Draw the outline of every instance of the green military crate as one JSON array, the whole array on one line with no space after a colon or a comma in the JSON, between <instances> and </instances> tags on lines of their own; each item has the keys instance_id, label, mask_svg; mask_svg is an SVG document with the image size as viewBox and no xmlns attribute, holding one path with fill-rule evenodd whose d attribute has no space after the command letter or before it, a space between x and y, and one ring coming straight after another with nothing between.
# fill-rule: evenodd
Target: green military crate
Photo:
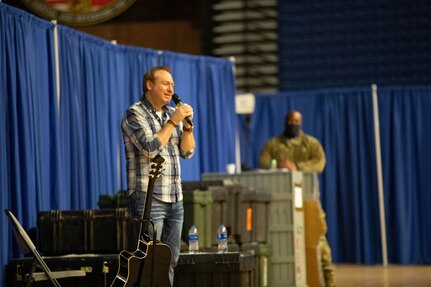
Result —
<instances>
[{"instance_id":1,"label":"green military crate","mask_svg":"<svg viewBox=\"0 0 431 287\"><path fill-rule=\"evenodd\" d=\"M241 251L243 254L248 253L254 256L255 260L255 266L256 270L254 274L254 286L259 287L265 287L269 286L268 281L268 269L270 254L270 248L268 244L255 242L249 242L251 243L246 243L241 246Z\"/></svg>"},{"instance_id":2,"label":"green military crate","mask_svg":"<svg viewBox=\"0 0 431 287\"><path fill-rule=\"evenodd\" d=\"M244 237L243 239L242 235L247 233L246 227L247 223L247 217L241 213L241 201L243 194L249 189L245 186L240 184L235 183L231 184L226 184L225 187L227 190L228 197L227 204L227 219L225 225L231 230L231 234L237 244L241 244L245 242L248 242L249 236Z\"/></svg>"},{"instance_id":3,"label":"green military crate","mask_svg":"<svg viewBox=\"0 0 431 287\"><path fill-rule=\"evenodd\" d=\"M184 220L182 234L182 240L188 243L188 231L191 226L195 224L198 231L199 237L199 245L200 251L211 247L212 243L212 237L216 237L216 230L212 230L211 222L212 220L212 206L213 200L210 191L206 190L183 190L184 202Z\"/></svg>"},{"instance_id":4,"label":"green military crate","mask_svg":"<svg viewBox=\"0 0 431 287\"><path fill-rule=\"evenodd\" d=\"M231 227L229 226L228 215L228 204L227 206L228 198L228 193L227 189L223 186L209 186L208 189L211 193L213 200L212 206L212 210L211 227L214 234L211 237L212 245L215 246L217 245L217 230L220 224L224 224L228 227L229 242L233 242L231 231Z\"/></svg>"},{"instance_id":5,"label":"green military crate","mask_svg":"<svg viewBox=\"0 0 431 287\"><path fill-rule=\"evenodd\" d=\"M252 188L248 188L239 184L227 184L224 186L209 186L208 189L211 192L213 200L212 209L212 231L217 230L218 226L222 223L227 226L229 235L229 241L241 244L254 241L261 242L267 242L268 226L268 208L270 201L270 196L269 192L260 192ZM214 235L212 242L213 246L217 244L217 239Z\"/></svg>"},{"instance_id":6,"label":"green military crate","mask_svg":"<svg viewBox=\"0 0 431 287\"><path fill-rule=\"evenodd\" d=\"M261 192L249 186L242 194L240 198L240 203L238 207L239 217L243 219L240 223L243 225L242 228L239 228L241 241L242 243L255 242L267 242L268 238L268 213L271 195L267 192Z\"/></svg>"}]
</instances>

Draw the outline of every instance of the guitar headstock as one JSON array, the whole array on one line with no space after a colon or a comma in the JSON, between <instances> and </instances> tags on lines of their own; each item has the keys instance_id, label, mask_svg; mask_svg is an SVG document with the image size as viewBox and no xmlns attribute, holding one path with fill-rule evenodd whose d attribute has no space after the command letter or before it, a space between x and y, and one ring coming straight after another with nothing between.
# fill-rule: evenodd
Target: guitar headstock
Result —
<instances>
[{"instance_id":1,"label":"guitar headstock","mask_svg":"<svg viewBox=\"0 0 431 287\"><path fill-rule=\"evenodd\" d=\"M165 160L159 153L157 156L150 160L150 169L149 174L150 178L155 178L159 177L162 173L163 169L163 164L165 161Z\"/></svg>"}]
</instances>

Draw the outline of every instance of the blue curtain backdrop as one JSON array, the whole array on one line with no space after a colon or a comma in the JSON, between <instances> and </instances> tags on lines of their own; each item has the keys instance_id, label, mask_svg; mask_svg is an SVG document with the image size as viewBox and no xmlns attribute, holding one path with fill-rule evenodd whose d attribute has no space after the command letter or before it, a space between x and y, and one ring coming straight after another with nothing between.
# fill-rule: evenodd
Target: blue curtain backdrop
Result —
<instances>
[{"instance_id":1,"label":"blue curtain backdrop","mask_svg":"<svg viewBox=\"0 0 431 287\"><path fill-rule=\"evenodd\" d=\"M244 116L239 116L242 153L242 161L255 169L260 150L267 139L282 132L284 116L288 110L295 108L302 112L304 121L303 126L304 131L315 136L321 141L327 155L327 165L321 176L321 195L322 203L327 215L328 227L328 236L333 252L334 261L373 264L382 262L381 251L375 149L371 89L358 87L345 89L327 89L284 92L272 95L256 95L256 109L249 124ZM431 99L431 88L427 86L408 87L402 86L378 88L383 175L385 199L389 262L405 264L431 264L430 229L431 222L427 213L428 207L431 203L430 186L430 151L426 148L431 145L431 136L426 126L430 119Z\"/></svg>"},{"instance_id":2,"label":"blue curtain backdrop","mask_svg":"<svg viewBox=\"0 0 431 287\"><path fill-rule=\"evenodd\" d=\"M124 153L120 128L120 123L123 112L133 102L138 100L142 94L142 76L146 69L156 64L157 58L157 52L152 50L128 48L123 46L114 46L109 42L59 25L61 91L60 120L65 170L63 198L65 201L62 209L88 209L97 207L99 195L113 193L126 188L125 176L119 181L118 151L124 164Z\"/></svg>"},{"instance_id":3,"label":"blue curtain backdrop","mask_svg":"<svg viewBox=\"0 0 431 287\"><path fill-rule=\"evenodd\" d=\"M429 125L431 121L431 86L419 86L415 87L394 87L382 88L378 90L380 115L380 124L386 212L388 240L388 251L389 261L404 264L431 264L431 222L429 214L429 209L431 205L431 169L430 165L431 159L431 135Z\"/></svg>"},{"instance_id":4,"label":"blue curtain backdrop","mask_svg":"<svg viewBox=\"0 0 431 287\"><path fill-rule=\"evenodd\" d=\"M0 3L0 57L1 61L0 72L0 201L1 212L0 221L1 244L0 255L1 270L0 275L0 285L4 282L4 266L12 256L18 255L11 231L11 227L3 212L4 209L12 209L25 227L29 228L36 225L36 215L38 211L58 207L61 169L58 130L58 119L54 79L53 40L52 35L53 25L16 9L11 8Z\"/></svg>"},{"instance_id":5,"label":"blue curtain backdrop","mask_svg":"<svg viewBox=\"0 0 431 287\"><path fill-rule=\"evenodd\" d=\"M246 164L253 167L257 167L259 153L267 139L283 132L285 115L289 110L294 109L301 111L303 118L303 130L320 140L325 150L327 159L326 167L321 176L322 204L327 214L328 228L328 238L333 248L333 255L336 262L346 262L371 263L380 260L380 237L376 173L372 105L370 88L351 88L347 89L313 90L284 92L273 95L256 95L256 111L252 116L249 131L251 135L246 139L249 150L241 154Z\"/></svg>"}]
</instances>

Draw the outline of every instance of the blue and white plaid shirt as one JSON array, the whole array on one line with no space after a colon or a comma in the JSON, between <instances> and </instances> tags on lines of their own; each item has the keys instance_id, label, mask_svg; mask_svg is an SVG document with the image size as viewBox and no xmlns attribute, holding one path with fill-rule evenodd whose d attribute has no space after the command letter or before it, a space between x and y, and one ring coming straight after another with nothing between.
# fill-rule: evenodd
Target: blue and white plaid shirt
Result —
<instances>
[{"instance_id":1,"label":"blue and white plaid shirt","mask_svg":"<svg viewBox=\"0 0 431 287\"><path fill-rule=\"evenodd\" d=\"M164 202L176 202L184 200L181 185L180 156L185 159L191 158L194 153L194 149L187 152L181 150L180 145L182 133L182 122L175 128L166 146L162 148L160 139L156 135L169 120L175 109L165 105L162 110L162 119L156 114L156 110L146 98L142 97L140 101L133 104L124 114L121 125L125 146L127 162L127 171L128 189L129 195L136 191L146 192L149 181L149 176L150 160L159 154L165 159L164 170L159 178L155 181L153 193L155 198Z\"/></svg>"}]
</instances>

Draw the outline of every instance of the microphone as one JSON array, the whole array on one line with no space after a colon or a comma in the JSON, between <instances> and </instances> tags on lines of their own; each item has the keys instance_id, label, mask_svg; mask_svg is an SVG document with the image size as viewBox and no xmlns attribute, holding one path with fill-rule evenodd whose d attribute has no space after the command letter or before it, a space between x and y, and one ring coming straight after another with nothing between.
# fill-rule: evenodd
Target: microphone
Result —
<instances>
[{"instance_id":1,"label":"microphone","mask_svg":"<svg viewBox=\"0 0 431 287\"><path fill-rule=\"evenodd\" d=\"M172 98L177 107L180 107L182 104L180 97L176 94L173 94ZM193 127L193 123L190 118L191 117L187 117L185 118L188 124Z\"/></svg>"}]
</instances>

